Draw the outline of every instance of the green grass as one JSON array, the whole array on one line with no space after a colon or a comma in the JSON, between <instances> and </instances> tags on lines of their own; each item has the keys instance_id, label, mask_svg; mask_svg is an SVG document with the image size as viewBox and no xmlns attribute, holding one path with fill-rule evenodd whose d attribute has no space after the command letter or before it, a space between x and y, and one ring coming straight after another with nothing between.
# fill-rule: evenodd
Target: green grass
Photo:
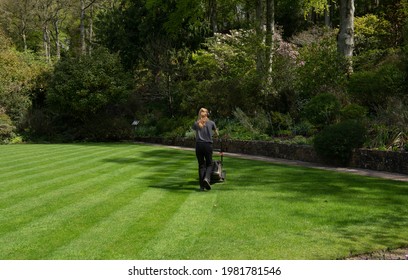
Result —
<instances>
[{"instance_id":1,"label":"green grass","mask_svg":"<svg viewBox=\"0 0 408 280\"><path fill-rule=\"evenodd\" d=\"M408 184L375 178L226 157L227 181L213 186L211 192L198 192L196 159L193 152L136 144L85 144L41 145L0 145L0 259L156 259L246 259L251 260L274 259L288 260L305 259L339 259L355 254L408 245Z\"/></svg>"}]
</instances>

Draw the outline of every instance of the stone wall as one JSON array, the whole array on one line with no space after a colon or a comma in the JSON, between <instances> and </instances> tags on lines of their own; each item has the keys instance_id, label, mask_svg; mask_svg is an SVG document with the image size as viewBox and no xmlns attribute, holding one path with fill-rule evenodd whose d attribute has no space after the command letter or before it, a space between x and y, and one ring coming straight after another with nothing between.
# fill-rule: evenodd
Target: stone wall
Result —
<instances>
[{"instance_id":1,"label":"stone wall","mask_svg":"<svg viewBox=\"0 0 408 280\"><path fill-rule=\"evenodd\" d=\"M214 145L214 149L232 153L239 153L251 155L263 156L316 163L325 163L322 159L318 157L313 147L305 145L295 145L276 143L265 141L249 141L227 140L222 142L215 140ZM353 151L352 159L348 167L360 168L404 174L408 174L408 152L396 152L361 149ZM136 141L174 146L194 148L195 144L194 139L178 138L172 139L154 138L149 136L144 138L137 138Z\"/></svg>"},{"instance_id":2,"label":"stone wall","mask_svg":"<svg viewBox=\"0 0 408 280\"><path fill-rule=\"evenodd\" d=\"M383 151L363 149L359 149L354 151L350 165L351 167L362 168L380 171L384 171L391 172L395 173L408 174L408 152L401 152Z\"/></svg>"}]
</instances>

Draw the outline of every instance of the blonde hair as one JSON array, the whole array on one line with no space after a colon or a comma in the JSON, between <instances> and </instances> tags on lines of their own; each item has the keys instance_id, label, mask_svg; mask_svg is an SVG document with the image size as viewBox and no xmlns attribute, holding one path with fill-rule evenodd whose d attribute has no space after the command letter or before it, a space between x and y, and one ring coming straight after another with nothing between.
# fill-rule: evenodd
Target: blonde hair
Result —
<instances>
[{"instance_id":1,"label":"blonde hair","mask_svg":"<svg viewBox=\"0 0 408 280\"><path fill-rule=\"evenodd\" d=\"M206 108L202 108L199 110L198 117L198 121L197 121L200 128L203 128L208 120L208 110Z\"/></svg>"}]
</instances>

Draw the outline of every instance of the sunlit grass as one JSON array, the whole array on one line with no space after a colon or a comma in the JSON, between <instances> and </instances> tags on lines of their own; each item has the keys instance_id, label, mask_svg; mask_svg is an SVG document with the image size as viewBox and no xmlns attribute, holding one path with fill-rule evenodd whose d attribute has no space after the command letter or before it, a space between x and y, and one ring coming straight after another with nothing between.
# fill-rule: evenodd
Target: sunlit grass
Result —
<instances>
[{"instance_id":1,"label":"sunlit grass","mask_svg":"<svg viewBox=\"0 0 408 280\"><path fill-rule=\"evenodd\" d=\"M195 152L138 144L66 144L62 145L18 145L0 146L0 259L289 259L339 259L354 254L408 245L408 209L408 184L406 183L312 169L287 166L235 158L225 158L226 182L214 185L210 192L198 192Z\"/></svg>"}]
</instances>

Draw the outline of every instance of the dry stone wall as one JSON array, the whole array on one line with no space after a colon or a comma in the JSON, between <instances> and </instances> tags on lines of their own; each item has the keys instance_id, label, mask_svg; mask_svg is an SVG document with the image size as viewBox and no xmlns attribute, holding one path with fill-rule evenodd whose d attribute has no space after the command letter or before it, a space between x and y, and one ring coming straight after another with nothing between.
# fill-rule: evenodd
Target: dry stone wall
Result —
<instances>
[{"instance_id":1,"label":"dry stone wall","mask_svg":"<svg viewBox=\"0 0 408 280\"><path fill-rule=\"evenodd\" d=\"M263 141L245 141L231 140L219 141L215 140L214 145L214 149L220 150L221 149L225 152L246 154L250 155L265 156L290 160L296 160L315 163L325 163L316 153L312 146L286 144ZM364 149L353 150L352 159L348 167L369 169L379 171L383 171L395 173L408 174L408 152L399 152L383 151ZM194 148L195 144L194 139L179 138L169 139L153 137L136 138L137 141L174 146L178 146Z\"/></svg>"}]
</instances>

